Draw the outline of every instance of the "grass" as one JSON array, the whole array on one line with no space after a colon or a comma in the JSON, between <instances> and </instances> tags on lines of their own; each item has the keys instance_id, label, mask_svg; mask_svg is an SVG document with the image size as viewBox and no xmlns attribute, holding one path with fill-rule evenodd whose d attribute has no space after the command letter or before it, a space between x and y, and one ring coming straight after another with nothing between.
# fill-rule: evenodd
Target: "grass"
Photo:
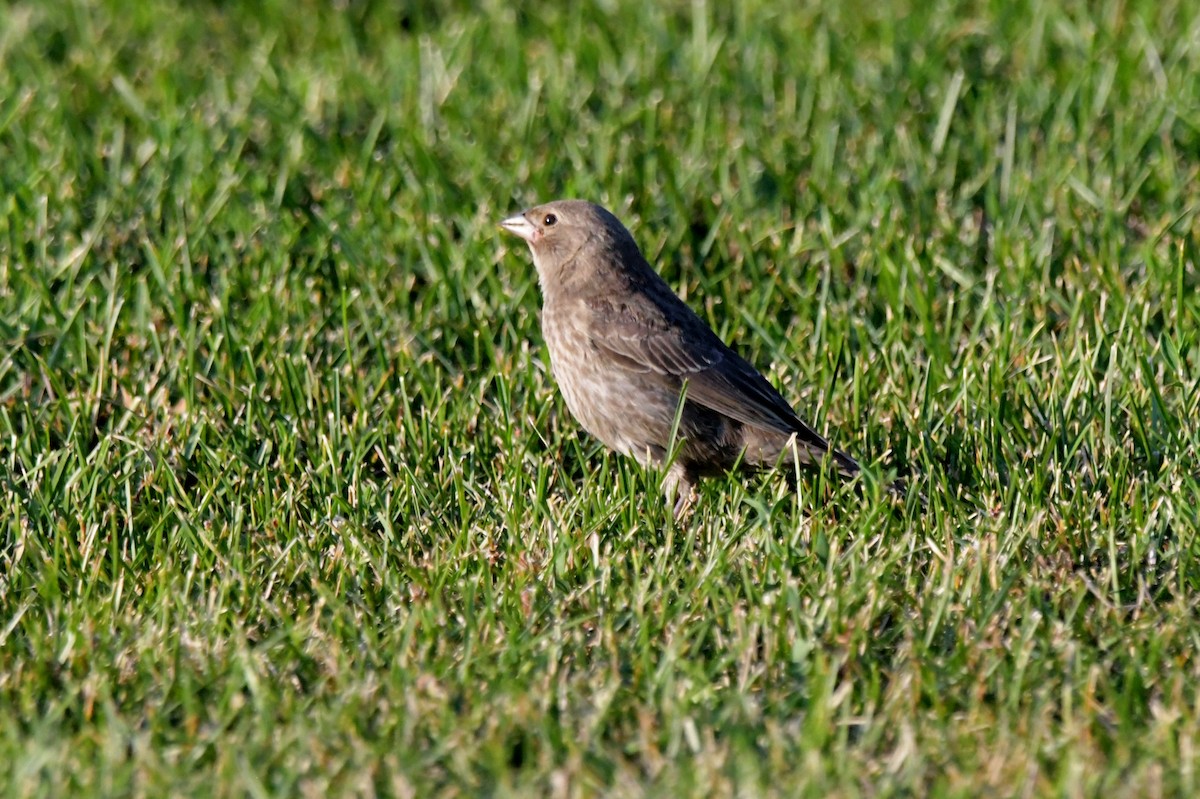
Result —
<instances>
[{"instance_id":1,"label":"grass","mask_svg":"<svg viewBox=\"0 0 1200 799\"><path fill-rule=\"evenodd\" d=\"M429 4L17 1L0 9L0 752L4 795L770 796L1195 795L1200 725L1199 607L1200 407L1200 13L1184 2L765 3ZM793 495L780 478L709 480L691 524L672 527L654 474L604 451L571 421L547 371L531 260L494 222L534 200L587 196L615 209L671 284L776 382L818 428L884 474L912 475L930 500L927 512L807 473Z\"/></svg>"}]
</instances>

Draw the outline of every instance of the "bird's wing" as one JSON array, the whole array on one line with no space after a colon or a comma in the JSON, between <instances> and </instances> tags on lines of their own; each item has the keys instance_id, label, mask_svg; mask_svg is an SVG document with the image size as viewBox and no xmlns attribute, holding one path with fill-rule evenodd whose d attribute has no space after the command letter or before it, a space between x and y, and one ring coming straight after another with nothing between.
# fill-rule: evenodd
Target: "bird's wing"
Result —
<instances>
[{"instance_id":1,"label":"bird's wing","mask_svg":"<svg viewBox=\"0 0 1200 799\"><path fill-rule=\"evenodd\" d=\"M589 332L593 346L606 352L614 362L631 371L658 374L679 384L686 382L686 399L716 411L745 424L786 434L796 433L802 441L822 449L828 448L828 442L801 420L787 402L755 368L731 350L689 309L672 294L669 325L660 305L649 307L636 302L618 304L605 301L590 303L591 317Z\"/></svg>"}]
</instances>

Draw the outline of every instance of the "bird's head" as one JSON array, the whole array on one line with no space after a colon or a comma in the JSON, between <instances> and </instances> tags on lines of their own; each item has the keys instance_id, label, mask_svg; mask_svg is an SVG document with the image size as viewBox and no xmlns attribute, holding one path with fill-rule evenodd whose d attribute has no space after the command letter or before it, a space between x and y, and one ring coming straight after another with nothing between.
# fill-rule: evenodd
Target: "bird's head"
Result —
<instances>
[{"instance_id":1,"label":"bird's head","mask_svg":"<svg viewBox=\"0 0 1200 799\"><path fill-rule=\"evenodd\" d=\"M499 222L501 227L525 240L530 248L544 293L549 294L568 284L586 283L594 287L627 262L643 262L631 235L616 217L599 205L579 200L562 200L539 205Z\"/></svg>"}]
</instances>

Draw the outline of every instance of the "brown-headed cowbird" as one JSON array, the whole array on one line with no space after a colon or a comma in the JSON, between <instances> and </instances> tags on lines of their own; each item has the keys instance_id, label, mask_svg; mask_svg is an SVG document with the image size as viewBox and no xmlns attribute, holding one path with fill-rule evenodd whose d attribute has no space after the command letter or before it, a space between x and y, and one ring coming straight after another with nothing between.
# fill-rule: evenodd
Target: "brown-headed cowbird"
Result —
<instances>
[{"instance_id":1,"label":"brown-headed cowbird","mask_svg":"<svg viewBox=\"0 0 1200 799\"><path fill-rule=\"evenodd\" d=\"M553 374L574 417L588 431L612 449L646 463L660 464L669 456L675 434L678 448L662 486L676 516L684 514L694 501L697 479L738 468L761 469L798 460L811 464L828 454L844 476L859 472L857 461L841 452L799 418L791 406L757 370L730 348L678 297L646 261L628 230L610 211L586 201L566 200L540 205L501 222L500 226L524 239L531 249L543 296L542 329L549 350Z\"/></svg>"}]
</instances>

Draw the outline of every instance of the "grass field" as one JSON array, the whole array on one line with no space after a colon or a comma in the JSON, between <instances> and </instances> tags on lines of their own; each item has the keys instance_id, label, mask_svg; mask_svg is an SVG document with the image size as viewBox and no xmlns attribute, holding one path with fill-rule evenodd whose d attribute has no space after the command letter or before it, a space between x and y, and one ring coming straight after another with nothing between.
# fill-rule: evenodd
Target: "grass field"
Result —
<instances>
[{"instance_id":1,"label":"grass field","mask_svg":"<svg viewBox=\"0 0 1200 799\"><path fill-rule=\"evenodd\" d=\"M1200 791L1200 275L1200 7L1191 2L667 2L416 4L19 0L0 8L0 764L3 796L1191 796ZM910 475L929 499L927 510L813 472L792 493L780 477L709 480L690 524L672 526L654 474L605 451L570 419L550 375L538 325L539 296L529 253L494 222L532 202L568 196L600 200L620 216L670 283L821 429L883 477Z\"/></svg>"}]
</instances>

